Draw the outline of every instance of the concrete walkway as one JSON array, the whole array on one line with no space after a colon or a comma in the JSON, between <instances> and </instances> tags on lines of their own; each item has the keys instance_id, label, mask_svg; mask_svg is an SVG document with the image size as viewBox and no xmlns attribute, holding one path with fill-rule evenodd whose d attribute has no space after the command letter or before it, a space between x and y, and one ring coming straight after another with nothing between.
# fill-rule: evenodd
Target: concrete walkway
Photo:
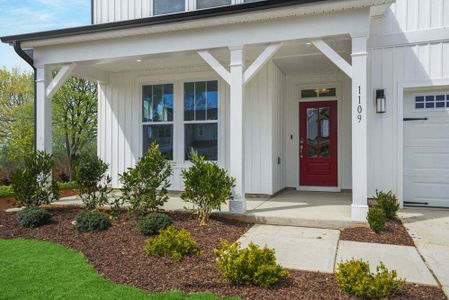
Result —
<instances>
[{"instance_id":1,"label":"concrete walkway","mask_svg":"<svg viewBox=\"0 0 449 300\"><path fill-rule=\"evenodd\" d=\"M322 229L265 225L254 225L239 241L246 247L250 242L275 249L277 258L280 264L286 268L333 273L338 263L354 258L368 260L374 272L377 266L381 261L391 270L396 269L400 278L404 278L409 282L435 286L438 284L415 248L411 247L344 241L339 241L339 231Z\"/></svg>"},{"instance_id":2,"label":"concrete walkway","mask_svg":"<svg viewBox=\"0 0 449 300\"><path fill-rule=\"evenodd\" d=\"M427 209L403 209L399 215L410 234L413 238L418 251L424 259L427 265L433 272L439 282L442 286L447 296L449 296L449 210Z\"/></svg>"}]
</instances>

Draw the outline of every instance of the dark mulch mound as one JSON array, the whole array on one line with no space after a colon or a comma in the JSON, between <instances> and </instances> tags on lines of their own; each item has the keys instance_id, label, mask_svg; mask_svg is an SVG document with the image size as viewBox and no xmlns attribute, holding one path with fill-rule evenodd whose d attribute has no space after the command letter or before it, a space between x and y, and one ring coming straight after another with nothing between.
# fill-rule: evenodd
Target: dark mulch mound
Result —
<instances>
[{"instance_id":1,"label":"dark mulch mound","mask_svg":"<svg viewBox=\"0 0 449 300\"><path fill-rule=\"evenodd\" d=\"M386 223L385 229L378 234L374 232L368 227L358 227L348 228L341 230L340 239L344 240L361 242L376 243L397 245L410 246L414 246L413 240L400 220L397 218L392 220L388 220Z\"/></svg>"},{"instance_id":2,"label":"dark mulch mound","mask_svg":"<svg viewBox=\"0 0 449 300\"><path fill-rule=\"evenodd\" d=\"M51 211L54 217L54 223L35 229L27 229L20 227L13 214L0 212L0 238L7 239L19 237L53 241L84 253L88 259L102 275L114 282L129 284L150 291L164 291L178 289L187 292L208 291L221 295L241 296L246 299L350 299L352 298L339 292L334 275L300 271L292 271L289 279L282 282L275 288L270 290L253 287L246 287L230 286L222 281L218 272L215 267L215 258L211 250L219 246L220 238L235 242L251 225L217 218L213 218L208 227L202 227L186 213L169 213L175 221L175 227L187 229L192 235L204 253L200 255L191 256L178 263L166 258L152 257L147 256L144 251L145 237L139 234L136 229L136 220L126 214L122 214L119 220L108 231L83 234L78 234L71 223L75 215L81 210L76 208L58 208ZM445 299L441 289L408 285L397 295L399 299Z\"/></svg>"}]
</instances>

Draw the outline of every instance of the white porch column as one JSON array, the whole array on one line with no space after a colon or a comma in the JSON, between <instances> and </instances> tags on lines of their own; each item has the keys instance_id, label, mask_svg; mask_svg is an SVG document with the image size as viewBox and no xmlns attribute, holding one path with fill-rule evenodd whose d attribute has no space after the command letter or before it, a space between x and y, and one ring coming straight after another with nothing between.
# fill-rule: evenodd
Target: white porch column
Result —
<instances>
[{"instance_id":1,"label":"white porch column","mask_svg":"<svg viewBox=\"0 0 449 300\"><path fill-rule=\"evenodd\" d=\"M239 47L234 47L230 48L230 114L231 118L230 125L230 175L236 179L236 185L233 191L233 198L230 202L229 208L231 213L235 213L242 214L246 212L245 185L245 170L244 147L243 108L244 82L244 51L243 46Z\"/></svg>"},{"instance_id":2,"label":"white porch column","mask_svg":"<svg viewBox=\"0 0 449 300\"><path fill-rule=\"evenodd\" d=\"M352 128L352 218L353 221L366 221L368 208L367 179L367 54L367 34L352 35Z\"/></svg>"},{"instance_id":3,"label":"white porch column","mask_svg":"<svg viewBox=\"0 0 449 300\"><path fill-rule=\"evenodd\" d=\"M36 150L40 151L44 151L48 153L52 153L52 109L51 98L47 96L47 88L52 79L51 72L48 67L42 66L36 68L37 75L36 104L36 118L35 122L36 126Z\"/></svg>"}]
</instances>

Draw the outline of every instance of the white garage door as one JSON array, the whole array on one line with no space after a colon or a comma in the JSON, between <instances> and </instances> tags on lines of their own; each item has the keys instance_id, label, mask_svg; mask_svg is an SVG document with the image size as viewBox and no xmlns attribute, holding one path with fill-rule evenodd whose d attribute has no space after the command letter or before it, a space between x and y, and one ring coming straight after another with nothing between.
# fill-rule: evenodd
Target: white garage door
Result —
<instances>
[{"instance_id":1,"label":"white garage door","mask_svg":"<svg viewBox=\"0 0 449 300\"><path fill-rule=\"evenodd\" d=\"M449 207L449 91L437 91L418 93L407 93L404 98L404 199L405 205L410 204L414 204L439 207Z\"/></svg>"}]
</instances>

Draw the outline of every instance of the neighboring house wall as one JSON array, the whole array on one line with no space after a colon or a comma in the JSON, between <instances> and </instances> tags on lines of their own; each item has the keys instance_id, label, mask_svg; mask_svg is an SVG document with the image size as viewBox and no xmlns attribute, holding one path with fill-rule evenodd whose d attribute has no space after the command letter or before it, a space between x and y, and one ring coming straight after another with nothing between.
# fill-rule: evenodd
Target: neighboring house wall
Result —
<instances>
[{"instance_id":1,"label":"neighboring house wall","mask_svg":"<svg viewBox=\"0 0 449 300\"><path fill-rule=\"evenodd\" d=\"M398 95L397 90L399 82L420 81L434 79L449 79L449 46L448 35L444 39L439 39L439 30L449 26L449 2L445 0L397 0L395 4L392 4L383 17L373 19L371 39L369 54L370 81L371 103L368 107L368 182L369 194L373 195L377 189L398 192L399 184L397 149L397 133ZM387 114L375 114L374 91L379 88L385 88L387 100Z\"/></svg>"},{"instance_id":2,"label":"neighboring house wall","mask_svg":"<svg viewBox=\"0 0 449 300\"><path fill-rule=\"evenodd\" d=\"M190 165L183 160L183 150L180 144L183 139L183 81L208 80L218 79L217 75L210 71L204 71L180 73L175 70L166 70L165 74L144 72L129 72L111 73L109 83L99 85L99 119L98 156L110 165L109 172L113 179L112 183L114 187L120 187L119 174L135 164L142 151L142 118L140 89L143 82L166 83L175 83L175 108L174 157L175 163L171 189L178 191L183 189L181 172ZM283 145L278 139L282 139L282 119L280 115L280 108L282 104L285 76L274 63L270 62L249 82L246 88L245 106L246 172L247 193L260 194L272 194L284 187L283 176ZM229 160L229 125L232 120L229 119L229 89L225 81L219 80L220 91L219 152L219 164L227 168ZM272 159L281 156L281 165L272 165ZM272 137L269 132L275 133Z\"/></svg>"}]
</instances>

